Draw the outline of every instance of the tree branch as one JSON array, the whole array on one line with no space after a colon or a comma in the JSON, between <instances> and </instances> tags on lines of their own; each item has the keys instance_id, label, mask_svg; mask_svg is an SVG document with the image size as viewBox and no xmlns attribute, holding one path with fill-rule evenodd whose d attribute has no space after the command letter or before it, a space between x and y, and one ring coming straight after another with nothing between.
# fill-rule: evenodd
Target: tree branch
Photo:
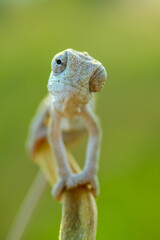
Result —
<instances>
[{"instance_id":1,"label":"tree branch","mask_svg":"<svg viewBox=\"0 0 160 240\"><path fill-rule=\"evenodd\" d=\"M97 222L97 210L95 200L92 194L89 190L84 187L79 187L75 189L74 189L64 192L62 200L62 218L60 231L60 235L59 239L62 240L94 240L96 236Z\"/></svg>"}]
</instances>

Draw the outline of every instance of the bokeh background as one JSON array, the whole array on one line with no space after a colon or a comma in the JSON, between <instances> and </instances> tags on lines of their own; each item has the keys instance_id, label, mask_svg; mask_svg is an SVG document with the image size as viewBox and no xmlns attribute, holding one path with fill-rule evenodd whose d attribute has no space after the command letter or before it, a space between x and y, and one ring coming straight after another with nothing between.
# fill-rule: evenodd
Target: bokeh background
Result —
<instances>
[{"instance_id":1,"label":"bokeh background","mask_svg":"<svg viewBox=\"0 0 160 240\"><path fill-rule=\"evenodd\" d=\"M97 112L99 116L103 130L103 139L101 153L99 174L101 193L97 201L98 209L98 226L97 239L124 240L160 240L160 234L160 1L156 0L122 1L83 0L79 1L65 0L58 1L54 0L39 1L29 0L21 1L1 0L0 5L0 142L0 239L4 239L22 202L38 171L38 167L29 159L24 147L30 121L40 101L47 93L47 83L50 71L50 63L53 56L57 53L67 48L71 48L81 51L87 51L94 57L102 62L108 71L108 80L102 93L98 95ZM42 240L58 239L59 228L61 216L61 206L50 196L50 187L48 187L43 195L25 232L23 240L33 239ZM85 154L85 141L72 151L79 162L83 163Z\"/></svg>"}]
</instances>

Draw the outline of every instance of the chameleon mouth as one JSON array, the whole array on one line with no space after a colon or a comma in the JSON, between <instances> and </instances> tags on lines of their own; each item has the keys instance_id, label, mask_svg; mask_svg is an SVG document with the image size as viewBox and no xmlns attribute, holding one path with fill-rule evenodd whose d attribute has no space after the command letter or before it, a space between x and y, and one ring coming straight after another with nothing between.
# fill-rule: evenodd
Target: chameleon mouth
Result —
<instances>
[{"instance_id":1,"label":"chameleon mouth","mask_svg":"<svg viewBox=\"0 0 160 240\"><path fill-rule=\"evenodd\" d=\"M91 97L91 91L90 93L89 88L87 89L84 87L80 86L77 84L75 85L62 82L59 81L61 80L56 80L52 78L50 78L47 86L48 87L48 91L52 93L54 95L58 93L60 94L64 94L64 96L66 91L66 93L71 92L73 92L75 94L80 94L84 97L88 99L92 98Z\"/></svg>"}]
</instances>

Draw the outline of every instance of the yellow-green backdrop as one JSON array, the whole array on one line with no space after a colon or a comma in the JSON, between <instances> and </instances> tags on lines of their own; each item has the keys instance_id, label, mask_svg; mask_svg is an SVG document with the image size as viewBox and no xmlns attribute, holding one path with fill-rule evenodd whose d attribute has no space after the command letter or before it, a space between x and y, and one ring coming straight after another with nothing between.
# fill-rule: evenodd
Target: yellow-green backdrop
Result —
<instances>
[{"instance_id":1,"label":"yellow-green backdrop","mask_svg":"<svg viewBox=\"0 0 160 240\"><path fill-rule=\"evenodd\" d=\"M87 51L94 57L102 62L108 73L108 80L103 91L98 96L97 110L103 130L103 139L101 152L99 174L101 192L97 201L98 209L98 226L97 239L102 240L106 239L113 240L160 240L160 234L160 4L159 0L119 1L86 0L76 1L55 0L37 1L30 0L21 1L1 0L0 5L0 140L0 239L5 239L6 234L22 201L36 174L38 169L32 162L27 155L24 147L29 124L38 104L47 92L47 83L50 71L50 63L53 56L58 52L70 47L80 51ZM58 234L61 215L61 206L50 196L50 188L48 187L36 209L23 237L23 240L33 239L42 240L58 239ZM82 148L85 152L85 143L73 150L77 160L83 163L85 154L81 154Z\"/></svg>"}]
</instances>

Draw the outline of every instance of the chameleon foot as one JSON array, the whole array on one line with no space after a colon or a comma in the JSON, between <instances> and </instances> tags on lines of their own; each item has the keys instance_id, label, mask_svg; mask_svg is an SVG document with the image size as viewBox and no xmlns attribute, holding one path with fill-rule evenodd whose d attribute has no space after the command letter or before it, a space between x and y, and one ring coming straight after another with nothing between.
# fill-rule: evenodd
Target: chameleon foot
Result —
<instances>
[{"instance_id":1,"label":"chameleon foot","mask_svg":"<svg viewBox=\"0 0 160 240\"><path fill-rule=\"evenodd\" d=\"M88 188L91 189L92 193L96 198L99 193L99 185L97 177L94 174L93 176L90 174L83 172L82 172L78 174L73 174L68 178L67 183L67 189L77 188L76 187L78 186L87 185Z\"/></svg>"},{"instance_id":2,"label":"chameleon foot","mask_svg":"<svg viewBox=\"0 0 160 240\"><path fill-rule=\"evenodd\" d=\"M66 187L67 178L60 178L57 182L52 189L51 193L53 197L55 197L58 201L60 199L62 194Z\"/></svg>"}]
</instances>

